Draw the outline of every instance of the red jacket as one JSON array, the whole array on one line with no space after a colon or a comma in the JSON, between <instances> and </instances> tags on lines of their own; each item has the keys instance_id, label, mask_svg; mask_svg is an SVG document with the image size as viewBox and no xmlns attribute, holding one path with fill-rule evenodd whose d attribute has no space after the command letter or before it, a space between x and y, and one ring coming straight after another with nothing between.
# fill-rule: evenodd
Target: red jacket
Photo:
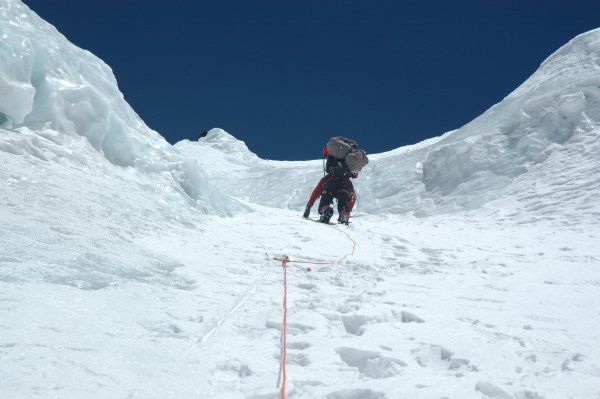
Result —
<instances>
[{"instance_id":1,"label":"red jacket","mask_svg":"<svg viewBox=\"0 0 600 399\"><path fill-rule=\"evenodd\" d=\"M332 178L332 176L328 175L321 178L319 182L313 191L311 195L307 204L307 208L312 208L317 199L322 195L323 191L323 186L326 180ZM353 188L351 197L348 204L348 212L351 212L355 204L356 200L356 194Z\"/></svg>"}]
</instances>

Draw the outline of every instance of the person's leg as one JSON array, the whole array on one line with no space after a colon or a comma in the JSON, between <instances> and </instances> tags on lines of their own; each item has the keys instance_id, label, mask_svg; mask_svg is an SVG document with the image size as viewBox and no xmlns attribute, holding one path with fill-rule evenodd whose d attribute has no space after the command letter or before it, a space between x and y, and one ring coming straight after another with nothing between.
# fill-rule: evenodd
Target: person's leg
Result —
<instances>
[{"instance_id":1,"label":"person's leg","mask_svg":"<svg viewBox=\"0 0 600 399\"><path fill-rule=\"evenodd\" d=\"M348 181L343 183L336 194L336 197L338 201L338 210L339 216L338 221L341 223L348 224L350 210L349 205L352 199L353 195L353 188L351 183L348 179Z\"/></svg>"},{"instance_id":2,"label":"person's leg","mask_svg":"<svg viewBox=\"0 0 600 399\"><path fill-rule=\"evenodd\" d=\"M320 199L318 211L321 216L320 219L321 222L328 223L330 219L333 214L333 210L331 207L334 197L335 190L338 188L336 182L330 180L323 183L323 192Z\"/></svg>"},{"instance_id":3,"label":"person's leg","mask_svg":"<svg viewBox=\"0 0 600 399\"><path fill-rule=\"evenodd\" d=\"M320 201L319 203L318 210L319 214L323 214L323 212L329 208L330 208L334 198L333 194L330 192L324 191L321 195Z\"/></svg>"},{"instance_id":4,"label":"person's leg","mask_svg":"<svg viewBox=\"0 0 600 399\"><path fill-rule=\"evenodd\" d=\"M338 211L340 214L344 213L348 213L348 206L351 196L351 192L350 192L345 188L343 188L338 191L336 197L338 201Z\"/></svg>"},{"instance_id":5,"label":"person's leg","mask_svg":"<svg viewBox=\"0 0 600 399\"><path fill-rule=\"evenodd\" d=\"M353 198L354 192L353 185L349 179L345 179L340 182L338 189L335 196L338 201L338 211L348 213L351 211L350 204Z\"/></svg>"},{"instance_id":6,"label":"person's leg","mask_svg":"<svg viewBox=\"0 0 600 399\"><path fill-rule=\"evenodd\" d=\"M351 195L350 199L348 203L347 208L348 213L351 213L353 209L357 199L355 190L353 185L351 181L350 181Z\"/></svg>"}]
</instances>

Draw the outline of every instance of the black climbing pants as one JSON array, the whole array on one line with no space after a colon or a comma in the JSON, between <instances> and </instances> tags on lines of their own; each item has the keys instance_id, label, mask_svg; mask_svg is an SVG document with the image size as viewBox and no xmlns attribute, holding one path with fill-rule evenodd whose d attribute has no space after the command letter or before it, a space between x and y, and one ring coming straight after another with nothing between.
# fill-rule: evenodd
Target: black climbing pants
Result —
<instances>
[{"instance_id":1,"label":"black climbing pants","mask_svg":"<svg viewBox=\"0 0 600 399\"><path fill-rule=\"evenodd\" d=\"M319 204L319 213L321 213L330 206L335 198L338 202L338 212L343 211L349 213L348 205L354 194L354 190L352 182L348 178L342 177L332 177L324 181L323 190Z\"/></svg>"}]
</instances>

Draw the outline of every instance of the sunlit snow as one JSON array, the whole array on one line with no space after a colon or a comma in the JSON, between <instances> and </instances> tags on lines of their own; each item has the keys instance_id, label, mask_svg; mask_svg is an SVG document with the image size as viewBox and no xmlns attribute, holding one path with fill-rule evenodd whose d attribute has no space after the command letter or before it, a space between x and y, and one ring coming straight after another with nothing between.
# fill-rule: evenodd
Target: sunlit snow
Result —
<instances>
[{"instance_id":1,"label":"sunlit snow","mask_svg":"<svg viewBox=\"0 0 600 399\"><path fill-rule=\"evenodd\" d=\"M284 254L308 264L289 264L288 397L341 399L452 398L600 398L600 29L580 35L551 55L531 78L480 117L461 128L418 144L368 156L372 161L355 182L359 197L350 227L321 225L300 217L311 190L322 175L321 160L289 162L259 159L244 143L218 128L197 142L184 141L172 146L143 122L125 101L109 67L96 57L72 44L18 0L0 0L0 375L0 398L276 398L283 295L281 266L271 257ZM327 137L313 144L316 158Z\"/></svg>"}]
</instances>

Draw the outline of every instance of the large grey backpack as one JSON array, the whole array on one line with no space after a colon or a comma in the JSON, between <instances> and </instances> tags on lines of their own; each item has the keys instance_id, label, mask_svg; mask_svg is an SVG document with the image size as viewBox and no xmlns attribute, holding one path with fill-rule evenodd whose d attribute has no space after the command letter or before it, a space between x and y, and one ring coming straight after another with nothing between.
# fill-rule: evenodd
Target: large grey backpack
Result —
<instances>
[{"instance_id":1,"label":"large grey backpack","mask_svg":"<svg viewBox=\"0 0 600 399\"><path fill-rule=\"evenodd\" d=\"M354 173L360 171L363 167L367 165L369 161L365 151L361 149L353 149L350 153L346 155L345 162L349 169Z\"/></svg>"},{"instance_id":2,"label":"large grey backpack","mask_svg":"<svg viewBox=\"0 0 600 399\"><path fill-rule=\"evenodd\" d=\"M337 136L330 139L327 145L327 148L329 155L344 161L349 170L353 173L360 171L365 166L368 164L368 158L365 151L359 148L354 140L348 139L341 136Z\"/></svg>"},{"instance_id":3,"label":"large grey backpack","mask_svg":"<svg viewBox=\"0 0 600 399\"><path fill-rule=\"evenodd\" d=\"M341 160L344 160L346 157L352 150L357 148L356 142L350 139L345 138L341 136L338 136L331 138L327 144L327 148L329 155Z\"/></svg>"}]
</instances>

